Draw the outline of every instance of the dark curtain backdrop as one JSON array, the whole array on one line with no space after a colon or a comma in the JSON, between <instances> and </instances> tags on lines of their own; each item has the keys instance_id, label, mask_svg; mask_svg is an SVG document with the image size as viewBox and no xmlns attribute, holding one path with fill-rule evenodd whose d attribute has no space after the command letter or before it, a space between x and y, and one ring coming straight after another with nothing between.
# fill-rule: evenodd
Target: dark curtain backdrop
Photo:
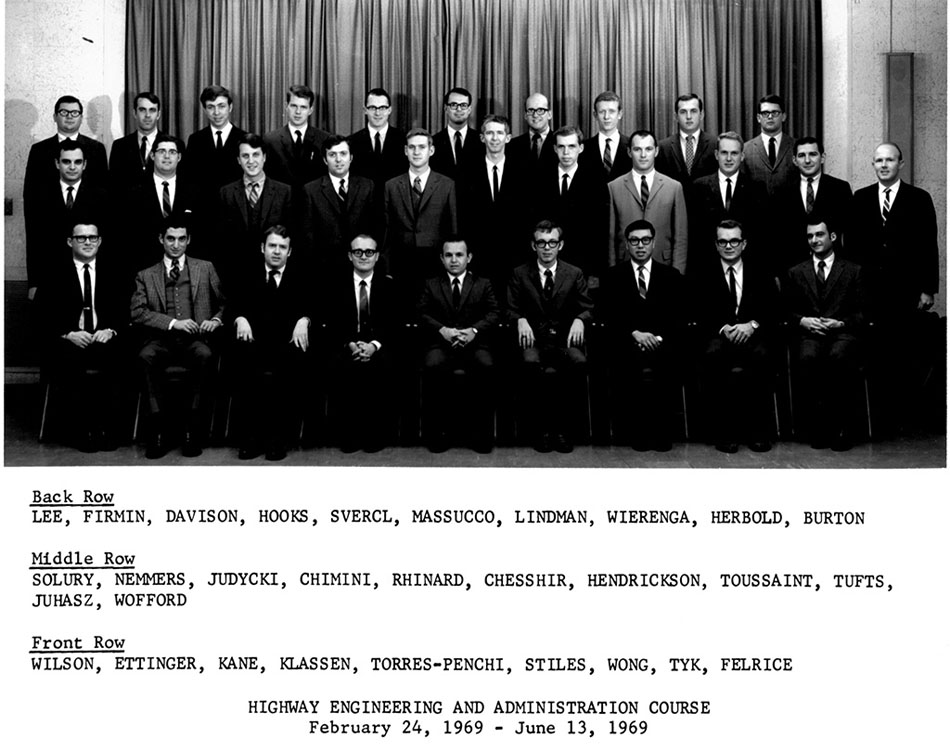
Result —
<instances>
[{"instance_id":1,"label":"dark curtain backdrop","mask_svg":"<svg viewBox=\"0 0 950 751\"><path fill-rule=\"evenodd\" d=\"M315 125L347 135L363 126L362 104L366 89L381 85L393 95L393 122L405 128L419 125L436 131L443 126L441 95L455 84L468 88L476 98L474 125L489 111L510 116L515 136L524 131L523 100L531 91L546 93L554 111L554 125L577 124L589 135L593 125L591 110L596 94L611 88L624 100L623 132L652 127L661 139L675 128L673 106L677 94L694 90L705 100L707 132L735 129L749 139L755 134L757 99L768 92L781 93L787 101L787 132L821 136L820 0L128 0L126 94L148 89L162 97L164 116L163 128L184 138L206 124L197 98L202 87L215 82L228 87L234 96L234 123L260 133L284 124L284 95L289 84L306 83L317 93ZM132 127L126 113L126 133Z\"/></svg>"}]
</instances>

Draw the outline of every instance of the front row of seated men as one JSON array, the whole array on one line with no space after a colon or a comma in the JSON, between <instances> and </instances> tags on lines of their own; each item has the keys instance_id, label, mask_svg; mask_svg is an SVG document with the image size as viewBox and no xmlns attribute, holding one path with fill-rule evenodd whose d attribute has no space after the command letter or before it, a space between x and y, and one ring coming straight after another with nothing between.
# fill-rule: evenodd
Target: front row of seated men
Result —
<instances>
[{"instance_id":1,"label":"front row of seated men","mask_svg":"<svg viewBox=\"0 0 950 751\"><path fill-rule=\"evenodd\" d=\"M289 231L277 224L264 232L260 261L250 264L226 302L215 266L186 254L190 238L183 220L171 216L162 229L163 260L137 273L131 302L109 257L99 258L99 225L85 219L74 225L67 239L73 262L57 269L39 297L50 368L72 389L79 448L89 451L113 449L123 338L132 338L138 375L147 402L148 459L167 454L174 426L181 426L182 455L199 456L207 430L220 349L228 342L227 372L233 373L241 428L239 458L282 459L299 434L301 416L310 409L314 383L326 382L329 416L344 451L378 451L392 438L393 405L416 398L409 392L401 394L397 363L405 361L403 296L390 276L374 272L379 255L375 239L363 233L352 239L347 255L351 266L316 290L293 264ZM687 284L678 271L653 260L655 229L647 220L632 221L624 231L628 259L609 270L599 301L614 434L637 450L668 451L672 444L672 394L690 349L695 352L714 442L718 450L733 454L743 442L754 451L768 451L775 354L780 321L787 320L798 335L792 347L803 419L814 447L849 448L847 400L858 372L865 305L862 270L855 264L835 256L836 228L814 215L806 226L812 259L792 267L779 295L774 279L754 258L744 259L746 243L740 223L724 219L715 230L718 261ZM423 434L431 451L444 451L457 436L460 423L474 450L488 453L493 445L493 406L501 388L517 393L526 432L538 451L572 451L571 422L584 393L589 333L594 308L583 272L557 257L565 239L559 225L544 219L533 232L534 261L517 267L509 277L504 315L490 282L467 269L472 257L463 238L453 237L444 242L440 257L444 272L427 280L414 310L422 338ZM505 338L514 339L516 383L500 384L493 363ZM322 323L321 346L315 347L314 321Z\"/></svg>"}]
</instances>

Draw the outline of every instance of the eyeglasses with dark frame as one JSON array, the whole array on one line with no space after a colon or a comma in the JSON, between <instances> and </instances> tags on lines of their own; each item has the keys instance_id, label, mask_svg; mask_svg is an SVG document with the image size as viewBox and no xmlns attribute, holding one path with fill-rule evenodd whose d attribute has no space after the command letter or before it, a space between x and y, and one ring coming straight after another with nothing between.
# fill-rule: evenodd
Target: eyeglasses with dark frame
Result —
<instances>
[{"instance_id":1,"label":"eyeglasses with dark frame","mask_svg":"<svg viewBox=\"0 0 950 751\"><path fill-rule=\"evenodd\" d=\"M59 117L74 119L82 116L82 111L78 110L73 110L59 109L56 113Z\"/></svg>"},{"instance_id":2,"label":"eyeglasses with dark frame","mask_svg":"<svg viewBox=\"0 0 950 751\"><path fill-rule=\"evenodd\" d=\"M79 244L94 244L100 240L100 235L73 235L71 238L73 241Z\"/></svg>"},{"instance_id":3,"label":"eyeglasses with dark frame","mask_svg":"<svg viewBox=\"0 0 950 751\"><path fill-rule=\"evenodd\" d=\"M631 245L636 246L644 246L649 244L654 241L654 236L647 237L630 237L626 238L626 242Z\"/></svg>"},{"instance_id":4,"label":"eyeglasses with dark frame","mask_svg":"<svg viewBox=\"0 0 950 751\"><path fill-rule=\"evenodd\" d=\"M555 249L561 244L562 240L558 239L559 240L534 240L533 243L534 247L538 249Z\"/></svg>"},{"instance_id":5,"label":"eyeglasses with dark frame","mask_svg":"<svg viewBox=\"0 0 950 751\"><path fill-rule=\"evenodd\" d=\"M546 114L550 111L549 108L530 108L525 110L526 114L534 116L540 116Z\"/></svg>"},{"instance_id":6,"label":"eyeglasses with dark frame","mask_svg":"<svg viewBox=\"0 0 950 751\"><path fill-rule=\"evenodd\" d=\"M445 105L445 107L454 111L467 109L471 107L471 104L466 102L450 102Z\"/></svg>"},{"instance_id":7,"label":"eyeglasses with dark frame","mask_svg":"<svg viewBox=\"0 0 950 751\"><path fill-rule=\"evenodd\" d=\"M739 246L745 240L742 238L733 238L727 239L721 238L716 240L716 245L721 248L735 248Z\"/></svg>"},{"instance_id":8,"label":"eyeglasses with dark frame","mask_svg":"<svg viewBox=\"0 0 950 751\"><path fill-rule=\"evenodd\" d=\"M761 111L757 114L762 117L769 118L779 117L784 112L781 110L771 110L767 111Z\"/></svg>"},{"instance_id":9,"label":"eyeglasses with dark frame","mask_svg":"<svg viewBox=\"0 0 950 751\"><path fill-rule=\"evenodd\" d=\"M391 105L372 106L368 105L364 107L368 112L379 113L387 111L391 109Z\"/></svg>"},{"instance_id":10,"label":"eyeglasses with dark frame","mask_svg":"<svg viewBox=\"0 0 950 751\"><path fill-rule=\"evenodd\" d=\"M371 257L378 253L378 249L352 249L349 251L354 257L367 258Z\"/></svg>"}]
</instances>

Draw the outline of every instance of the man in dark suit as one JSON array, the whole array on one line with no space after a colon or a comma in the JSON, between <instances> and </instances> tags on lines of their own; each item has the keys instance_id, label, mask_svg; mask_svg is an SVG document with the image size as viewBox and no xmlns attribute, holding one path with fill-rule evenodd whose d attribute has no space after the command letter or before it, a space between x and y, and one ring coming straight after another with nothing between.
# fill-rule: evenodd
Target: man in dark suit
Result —
<instances>
[{"instance_id":1,"label":"man in dark suit","mask_svg":"<svg viewBox=\"0 0 950 751\"><path fill-rule=\"evenodd\" d=\"M430 161L431 169L453 179L456 183L460 201L463 198L462 186L471 179L471 173L479 167L484 153L484 148L474 130L468 126L471 113L472 95L466 88L454 87L443 96L443 103L447 126L433 136L434 153Z\"/></svg>"},{"instance_id":2,"label":"man in dark suit","mask_svg":"<svg viewBox=\"0 0 950 751\"><path fill-rule=\"evenodd\" d=\"M797 343L793 348L798 377L803 381L799 397L807 433L814 448L830 447L836 451L848 450L852 444L847 432L847 416L858 375L859 357L862 344L861 330L865 319L865 295L862 270L858 265L835 255L835 226L821 216L812 213L806 223L806 238L813 257L792 267L783 288L785 307L797 335Z\"/></svg>"},{"instance_id":3,"label":"man in dark suit","mask_svg":"<svg viewBox=\"0 0 950 751\"><path fill-rule=\"evenodd\" d=\"M675 104L675 111L678 124L678 132L659 142L655 168L661 173L669 176L681 183L689 200L690 187L695 179L715 173L717 166L717 162L715 157L716 141L708 136L701 128L703 121L704 111L702 99L696 93L686 93L677 97Z\"/></svg>"},{"instance_id":4,"label":"man in dark suit","mask_svg":"<svg viewBox=\"0 0 950 751\"><path fill-rule=\"evenodd\" d=\"M771 413L770 385L773 374L770 345L775 315L776 286L773 277L761 264L743 258L746 243L741 225L733 219L725 219L717 226L715 243L721 262L692 276L694 289L690 297L694 304L694 316L702 336L700 368L707 402L711 402L712 429L717 450L726 453L737 453L739 442L746 442L754 452L764 452L770 449L769 417Z\"/></svg>"},{"instance_id":5,"label":"man in dark suit","mask_svg":"<svg viewBox=\"0 0 950 751\"><path fill-rule=\"evenodd\" d=\"M192 184L180 178L179 166L184 152L184 143L178 138L160 133L154 140L153 147L149 160L153 168L149 172L147 181L132 188L123 202L125 231L127 257L124 264L131 274L158 262L164 254L161 242L161 229L165 220L174 214L193 226L197 223L198 200L196 190ZM200 238L193 231L190 243L193 254L201 257L205 255Z\"/></svg>"},{"instance_id":6,"label":"man in dark suit","mask_svg":"<svg viewBox=\"0 0 950 751\"><path fill-rule=\"evenodd\" d=\"M53 112L57 133L53 136L33 144L29 153L24 179L24 214L30 210L29 204L34 194L51 185L55 185L59 177L56 165L59 155L59 143L65 140L75 141L82 146L85 156L85 177L90 185L105 188L107 184L107 165L105 148L99 141L79 133L83 120L83 104L75 97L68 94L57 99Z\"/></svg>"},{"instance_id":7,"label":"man in dark suit","mask_svg":"<svg viewBox=\"0 0 950 751\"><path fill-rule=\"evenodd\" d=\"M625 247L624 228L636 219L647 219L656 229L654 248L654 259L677 269L681 274L686 272L688 241L688 217L683 187L679 182L655 171L656 141L653 132L641 130L632 133L630 147L633 171L607 184L610 198L609 219L609 237L607 263L610 267L625 260Z\"/></svg>"},{"instance_id":8,"label":"man in dark suit","mask_svg":"<svg viewBox=\"0 0 950 751\"><path fill-rule=\"evenodd\" d=\"M526 98L524 108L524 118L528 128L527 132L512 139L506 154L512 161L512 165L522 171L529 182L533 183L543 169L556 165L557 159L554 149L553 131L551 126L552 116L548 98L540 93L534 93Z\"/></svg>"},{"instance_id":9,"label":"man in dark suit","mask_svg":"<svg viewBox=\"0 0 950 751\"><path fill-rule=\"evenodd\" d=\"M77 446L82 451L114 450L116 446L115 417L118 413L119 353L118 336L128 328L128 291L124 281L113 265L98 258L101 241L98 226L86 217L70 228L66 242L71 251L71 258L53 260L47 279L35 298L39 313L44 361L51 378L68 387L69 420Z\"/></svg>"},{"instance_id":10,"label":"man in dark suit","mask_svg":"<svg viewBox=\"0 0 950 751\"><path fill-rule=\"evenodd\" d=\"M62 242L78 216L93 217L105 231L105 219L110 214L107 194L103 186L85 178L88 162L85 145L71 139L56 143L56 157L51 160L55 166L57 179L53 181L44 180L31 188L31 199L25 206L25 217L28 287L31 300L52 263L65 260L69 255Z\"/></svg>"},{"instance_id":11,"label":"man in dark suit","mask_svg":"<svg viewBox=\"0 0 950 751\"><path fill-rule=\"evenodd\" d=\"M238 457L242 460L252 459L264 452L267 461L279 461L285 458L288 446L292 444L303 412L305 379L314 296L300 268L289 262L292 250L288 228L278 225L266 229L261 249L264 262L248 269L233 298L235 338L234 348L239 400L245 413Z\"/></svg>"},{"instance_id":12,"label":"man in dark suit","mask_svg":"<svg viewBox=\"0 0 950 751\"><path fill-rule=\"evenodd\" d=\"M672 448L671 410L671 387L675 382L677 349L685 328L683 312L683 278L675 269L653 261L654 227L646 220L637 220L627 226L625 233L630 261L611 267L604 281L603 296L610 366L611 400L617 433L638 451L653 449L662 452Z\"/></svg>"},{"instance_id":13,"label":"man in dark suit","mask_svg":"<svg viewBox=\"0 0 950 751\"><path fill-rule=\"evenodd\" d=\"M438 250L445 238L457 233L458 225L455 187L452 180L430 169L429 160L434 151L430 134L422 129L413 129L408 133L405 151L409 161L409 171L387 181L384 196L384 219L386 230L386 253L389 269L414 302L423 281L438 270Z\"/></svg>"},{"instance_id":14,"label":"man in dark suit","mask_svg":"<svg viewBox=\"0 0 950 751\"><path fill-rule=\"evenodd\" d=\"M115 197L120 200L132 189L149 180L152 170L152 156L156 139L160 135L158 127L161 117L161 107L159 98L151 92L144 91L136 94L133 100L133 120L135 124L135 131L115 140L112 145L109 162L109 187Z\"/></svg>"},{"instance_id":15,"label":"man in dark suit","mask_svg":"<svg viewBox=\"0 0 950 751\"><path fill-rule=\"evenodd\" d=\"M770 204L787 184L795 181L798 173L793 162L795 137L782 131L787 116L783 99L779 95L769 94L759 100L757 119L761 130L760 135L746 142L743 148L744 157L742 169L752 180L764 185Z\"/></svg>"},{"instance_id":16,"label":"man in dark suit","mask_svg":"<svg viewBox=\"0 0 950 751\"><path fill-rule=\"evenodd\" d=\"M399 345L396 340L399 322L397 297L392 279L374 269L379 257L376 240L366 235L358 235L352 240L349 255L352 267L350 273L334 277L327 285L325 297L328 347L330 352L332 382L330 403L331 417L337 424L342 451L351 453L361 448L368 453L376 452L385 446L392 431L393 369Z\"/></svg>"},{"instance_id":17,"label":"man in dark suit","mask_svg":"<svg viewBox=\"0 0 950 751\"><path fill-rule=\"evenodd\" d=\"M586 369L585 325L591 318L593 305L588 293L585 275L579 268L557 259L563 244L560 227L549 221L541 221L535 226L533 244L537 261L515 268L507 288L508 318L517 325L517 341L521 351L521 367L527 416L530 423L528 432L534 436L534 447L540 452L558 451L566 454L574 450L569 428L572 403L583 390L582 376Z\"/></svg>"},{"instance_id":18,"label":"man in dark suit","mask_svg":"<svg viewBox=\"0 0 950 751\"><path fill-rule=\"evenodd\" d=\"M563 229L564 247L560 257L583 270L590 286L597 286L601 274L606 267L602 250L607 241L608 215L608 192L603 169L580 163L579 157L584 150L582 132L575 126L565 126L555 131L554 138L558 163L556 167L543 170L540 178L534 185L535 201L534 216L536 221L550 218Z\"/></svg>"},{"instance_id":19,"label":"man in dark suit","mask_svg":"<svg viewBox=\"0 0 950 751\"><path fill-rule=\"evenodd\" d=\"M466 199L460 203L460 222L473 258L473 270L481 276L489 279L496 290L505 290L509 275L515 267L531 259L535 255L530 251L529 204L530 193L523 175L507 158L507 147L511 138L510 124L507 118L501 115L490 114L483 119L480 129L480 138L485 147L485 158L474 171L471 182L466 187Z\"/></svg>"},{"instance_id":20,"label":"man in dark suit","mask_svg":"<svg viewBox=\"0 0 950 751\"><path fill-rule=\"evenodd\" d=\"M169 449L167 415L169 410L165 369L170 364L184 365L188 371L186 402L187 413L182 445L183 456L194 457L202 453L200 430L207 416L214 369L214 336L224 320L225 300L218 275L212 263L185 256L189 241L189 230L179 218L173 216L165 222L162 234L164 259L160 262L137 273L131 303L131 321L145 342L138 353L137 362L147 395L148 415L148 442L145 458L154 459L164 456Z\"/></svg>"},{"instance_id":21,"label":"man in dark suit","mask_svg":"<svg viewBox=\"0 0 950 751\"><path fill-rule=\"evenodd\" d=\"M714 174L697 178L692 185L692 198L690 206L690 255L688 265L691 272L707 265L718 265L720 257L714 252L716 227L724 219L734 219L742 224L744 238L752 247L746 254L760 254L768 260L769 268L777 273L781 265L778 258L773 258L775 243L771 239L766 243L764 232L771 228L768 219L768 203L764 188L740 171L743 155L741 138L736 132L728 131L717 136L715 153L718 169Z\"/></svg>"},{"instance_id":22,"label":"man in dark suit","mask_svg":"<svg viewBox=\"0 0 950 751\"><path fill-rule=\"evenodd\" d=\"M322 150L323 142L331 135L326 131L310 126L309 121L314 109L315 94L307 85L293 85L288 90L286 96L287 126L267 132L263 137L265 147L267 176L289 185L296 191L323 173Z\"/></svg>"},{"instance_id":23,"label":"man in dark suit","mask_svg":"<svg viewBox=\"0 0 950 751\"><path fill-rule=\"evenodd\" d=\"M578 163L602 170L605 181L609 182L622 176L633 169L629 154L629 138L620 132L619 125L623 115L622 101L614 91L605 91L597 95L594 102L594 116L598 132L583 142L584 148L578 159Z\"/></svg>"},{"instance_id":24,"label":"man in dark suit","mask_svg":"<svg viewBox=\"0 0 950 751\"><path fill-rule=\"evenodd\" d=\"M221 188L219 193L218 216L218 230L215 242L216 248L210 258L224 278L241 276L249 263L258 263L263 230L274 225L290 226L293 219L292 189L289 185L270 178L264 172L266 157L262 138L256 134L246 134L239 140L237 161L242 172L242 178Z\"/></svg>"},{"instance_id":25,"label":"man in dark suit","mask_svg":"<svg viewBox=\"0 0 950 751\"><path fill-rule=\"evenodd\" d=\"M444 244L440 259L446 272L426 281L417 309L425 334L425 346L423 358L423 385L425 421L428 448L435 453L441 453L449 447L448 427L459 418L466 418L471 431L469 444L479 453L491 452L493 423L492 376L493 358L489 344L492 328L499 319L498 304L489 280L478 277L468 270L471 255L464 240L458 237L449 237ZM467 377L464 400L452 396L449 383L454 371L463 369Z\"/></svg>"},{"instance_id":26,"label":"man in dark suit","mask_svg":"<svg viewBox=\"0 0 950 751\"><path fill-rule=\"evenodd\" d=\"M339 273L351 267L347 257L350 241L357 234L368 234L374 236L380 232L382 222L373 181L369 178L354 174L351 169L353 159L348 140L336 134L323 142L323 160L328 173L305 185L301 201L301 226L302 250L298 247L297 263L305 260L321 272Z\"/></svg>"},{"instance_id":27,"label":"man in dark suit","mask_svg":"<svg viewBox=\"0 0 950 751\"><path fill-rule=\"evenodd\" d=\"M782 271L807 259L811 256L809 246L805 241L805 228L808 215L813 214L825 217L835 229L837 247L845 248L846 237L844 231L849 220L852 192L850 183L823 173L825 155L821 144L815 137L807 136L797 140L794 145L794 162L800 177L798 181L790 183L777 198L775 216L787 225L779 234L784 240Z\"/></svg>"},{"instance_id":28,"label":"man in dark suit","mask_svg":"<svg viewBox=\"0 0 950 751\"><path fill-rule=\"evenodd\" d=\"M408 162L405 149L406 137L403 131L389 122L392 109L390 97L387 91L381 87L368 90L365 100L364 111L367 121L366 127L349 136L348 140L353 158L353 169L354 173L374 180L377 197L381 200L386 181L408 170Z\"/></svg>"},{"instance_id":29,"label":"man in dark suit","mask_svg":"<svg viewBox=\"0 0 950 751\"><path fill-rule=\"evenodd\" d=\"M199 100L210 124L189 136L183 166L184 176L197 187L200 204L200 214L204 223L212 222L220 188L241 178L241 168L238 161L238 144L246 132L231 122L233 106L232 95L228 89L218 85L211 85L202 90Z\"/></svg>"}]
</instances>

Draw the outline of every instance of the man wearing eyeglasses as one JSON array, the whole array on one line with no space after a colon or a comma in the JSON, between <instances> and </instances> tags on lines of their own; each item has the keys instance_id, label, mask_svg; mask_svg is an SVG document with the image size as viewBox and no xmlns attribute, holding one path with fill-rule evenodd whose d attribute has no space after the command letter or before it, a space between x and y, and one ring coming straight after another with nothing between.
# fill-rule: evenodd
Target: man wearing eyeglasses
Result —
<instances>
[{"instance_id":1,"label":"man wearing eyeglasses","mask_svg":"<svg viewBox=\"0 0 950 751\"><path fill-rule=\"evenodd\" d=\"M330 420L335 425L342 451L351 453L361 449L369 453L377 452L389 442L392 430L393 364L397 347L396 336L400 324L398 303L393 279L376 270L379 254L376 239L362 233L352 239L347 255L352 268L340 276L334 274L326 289L326 305L324 317L327 323L327 339L331 361Z\"/></svg>"},{"instance_id":2,"label":"man wearing eyeglasses","mask_svg":"<svg viewBox=\"0 0 950 751\"><path fill-rule=\"evenodd\" d=\"M612 267L606 275L603 286L604 318L608 327L607 338L610 357L610 398L615 438L639 451L669 451L672 446L671 413L671 387L675 383L677 346L685 330L683 278L676 269L653 261L654 227L649 221L637 220L626 226L625 234L629 260Z\"/></svg>"},{"instance_id":3,"label":"man wearing eyeglasses","mask_svg":"<svg viewBox=\"0 0 950 751\"><path fill-rule=\"evenodd\" d=\"M774 374L770 357L770 339L776 318L777 290L773 276L757 258L745 259L746 241L742 224L732 219L725 219L718 224L714 240L720 261L691 275L693 316L702 337L700 366L703 389L712 423L709 427L717 450L730 454L738 452L738 443L747 443L753 452L770 451L771 382Z\"/></svg>"},{"instance_id":4,"label":"man wearing eyeglasses","mask_svg":"<svg viewBox=\"0 0 950 751\"><path fill-rule=\"evenodd\" d=\"M756 137L744 143L743 150L744 157L742 169L752 180L763 185L771 204L783 189L797 178L798 172L794 163L794 147L795 137L783 131L787 115L783 98L776 94L768 94L759 100L757 118L761 133Z\"/></svg>"},{"instance_id":5,"label":"man wearing eyeglasses","mask_svg":"<svg viewBox=\"0 0 950 751\"><path fill-rule=\"evenodd\" d=\"M83 217L70 227L65 241L71 256L53 260L46 282L36 295L42 354L51 379L67 389L68 423L73 432L72 438L79 451L88 452L116 449L115 417L118 413L119 342L128 324L127 287L115 264L100 258L101 239L99 227L91 217Z\"/></svg>"},{"instance_id":6,"label":"man wearing eyeglasses","mask_svg":"<svg viewBox=\"0 0 950 751\"><path fill-rule=\"evenodd\" d=\"M563 229L553 222L544 220L535 225L532 243L536 260L518 267L512 273L507 290L508 319L516 324L517 343L521 352L522 402L535 449L543 453L553 450L566 454L573 450L571 424L575 406L583 391L582 377L586 370L585 325L590 321L593 307L584 273L580 268L559 260L558 255L563 246Z\"/></svg>"},{"instance_id":7,"label":"man wearing eyeglasses","mask_svg":"<svg viewBox=\"0 0 950 751\"><path fill-rule=\"evenodd\" d=\"M55 165L57 180L48 182L44 180L33 188L31 199L25 206L26 254L29 295L32 299L53 262L61 261L67 255L61 239L78 216L96 216L100 226L111 213L108 209L108 198L104 187L85 178L88 163L85 146L77 141L66 140L56 143L56 156L51 163Z\"/></svg>"},{"instance_id":8,"label":"man wearing eyeglasses","mask_svg":"<svg viewBox=\"0 0 950 751\"><path fill-rule=\"evenodd\" d=\"M524 119L528 127L528 131L512 139L509 145L508 154L524 173L528 179L534 180L544 169L556 166L557 162L552 127L552 113L547 96L540 93L534 93L526 98L524 108Z\"/></svg>"},{"instance_id":9,"label":"man wearing eyeglasses","mask_svg":"<svg viewBox=\"0 0 950 751\"><path fill-rule=\"evenodd\" d=\"M134 131L114 141L110 152L109 167L110 189L115 197L122 198L130 189L150 180L152 169L152 154L156 139L160 134L161 106L159 98L151 92L145 91L136 94L133 99L132 118L135 127Z\"/></svg>"},{"instance_id":10,"label":"man wearing eyeglasses","mask_svg":"<svg viewBox=\"0 0 950 751\"><path fill-rule=\"evenodd\" d=\"M352 169L354 173L372 179L375 184L377 198L381 201L385 182L408 169L408 161L405 153L406 135L399 127L390 124L392 109L390 94L382 88L373 88L368 91L365 99L364 110L367 126L349 136L348 140L353 157Z\"/></svg>"},{"instance_id":11,"label":"man wearing eyeglasses","mask_svg":"<svg viewBox=\"0 0 950 751\"><path fill-rule=\"evenodd\" d=\"M478 161L485 154L477 132L468 126L472 112L472 95L466 88L454 87L444 95L443 102L446 121L446 127L433 135L434 154L429 162L433 170L449 177L456 181L460 199L463 193L462 187L470 180L472 170L478 166Z\"/></svg>"}]
</instances>

